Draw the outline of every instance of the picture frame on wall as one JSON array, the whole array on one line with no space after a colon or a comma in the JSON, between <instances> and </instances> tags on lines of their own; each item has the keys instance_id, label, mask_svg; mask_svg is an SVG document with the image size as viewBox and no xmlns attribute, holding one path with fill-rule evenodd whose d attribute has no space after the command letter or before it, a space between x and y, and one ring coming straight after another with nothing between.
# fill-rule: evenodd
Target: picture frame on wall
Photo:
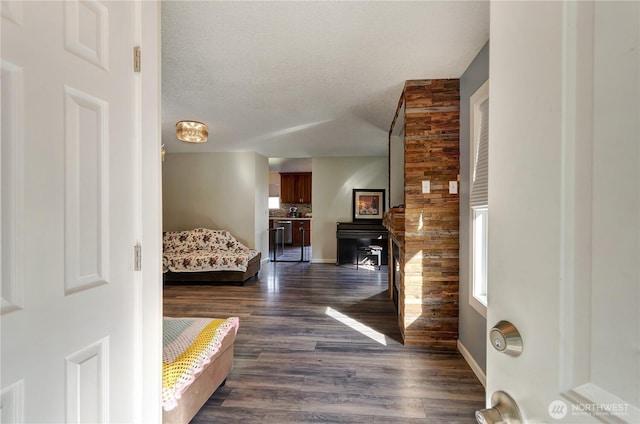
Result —
<instances>
[{"instance_id":1,"label":"picture frame on wall","mask_svg":"<svg viewBox=\"0 0 640 424\"><path fill-rule=\"evenodd\" d=\"M385 207L385 189L353 189L353 196L352 207L353 215L352 217L353 221L380 221L382 220Z\"/></svg>"}]
</instances>

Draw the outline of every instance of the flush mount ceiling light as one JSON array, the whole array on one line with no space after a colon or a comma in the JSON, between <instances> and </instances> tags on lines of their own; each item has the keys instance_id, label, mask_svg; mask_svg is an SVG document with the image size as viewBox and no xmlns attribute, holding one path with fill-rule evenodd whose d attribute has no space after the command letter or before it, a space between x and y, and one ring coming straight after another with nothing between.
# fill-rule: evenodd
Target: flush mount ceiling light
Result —
<instances>
[{"instance_id":1,"label":"flush mount ceiling light","mask_svg":"<svg viewBox=\"0 0 640 424\"><path fill-rule=\"evenodd\" d=\"M178 139L184 142L195 143L203 143L207 141L208 137L208 127L204 124L200 122L194 121L179 121L176 125L176 134Z\"/></svg>"}]
</instances>

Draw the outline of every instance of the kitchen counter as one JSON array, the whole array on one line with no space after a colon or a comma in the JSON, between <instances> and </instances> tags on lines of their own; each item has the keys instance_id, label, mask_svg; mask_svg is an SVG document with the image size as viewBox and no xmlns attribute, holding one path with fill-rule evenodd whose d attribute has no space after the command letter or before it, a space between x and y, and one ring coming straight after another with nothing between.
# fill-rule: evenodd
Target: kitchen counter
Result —
<instances>
[{"instance_id":1,"label":"kitchen counter","mask_svg":"<svg viewBox=\"0 0 640 424\"><path fill-rule=\"evenodd\" d=\"M300 220L312 220L312 218L308 217L299 217L295 218L291 217L269 217L270 220Z\"/></svg>"}]
</instances>

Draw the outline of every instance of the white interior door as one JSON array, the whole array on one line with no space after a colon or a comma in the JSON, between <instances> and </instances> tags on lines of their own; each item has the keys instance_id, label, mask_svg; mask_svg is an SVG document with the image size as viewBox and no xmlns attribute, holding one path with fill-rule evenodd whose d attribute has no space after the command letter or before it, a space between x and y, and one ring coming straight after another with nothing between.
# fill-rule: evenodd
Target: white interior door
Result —
<instances>
[{"instance_id":1,"label":"white interior door","mask_svg":"<svg viewBox=\"0 0 640 424\"><path fill-rule=\"evenodd\" d=\"M143 412L143 408L159 411L159 391L149 396L145 389L157 383L144 381L148 369L142 359L148 342L150 352L156 352L157 326L150 326L153 337L141 337L145 310L141 273L134 270L134 245L143 238L142 184L157 193L160 183L145 183L141 174L143 168L141 127L143 123L140 74L133 73L133 46L141 42L141 4L137 2L101 2L89 0L36 2L2 1L2 142L1 147L2 279L1 414L3 423L58 423L62 422L107 423L141 422L143 416L159 417L157 412ZM155 365L159 370L160 359L152 356Z\"/></svg>"},{"instance_id":2,"label":"white interior door","mask_svg":"<svg viewBox=\"0 0 640 424\"><path fill-rule=\"evenodd\" d=\"M488 326L507 319L517 327L523 338L523 353L515 358L488 347L487 376L488 403L494 391L506 391L518 404L526 422L640 422L640 58L639 54L640 2L495 2L491 4L489 222L489 263Z\"/></svg>"}]
</instances>

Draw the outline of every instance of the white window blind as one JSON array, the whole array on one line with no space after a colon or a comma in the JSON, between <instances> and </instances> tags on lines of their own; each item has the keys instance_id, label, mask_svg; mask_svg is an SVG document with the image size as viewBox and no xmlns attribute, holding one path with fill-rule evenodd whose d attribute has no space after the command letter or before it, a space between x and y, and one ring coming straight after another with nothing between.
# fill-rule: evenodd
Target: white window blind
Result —
<instances>
[{"instance_id":1,"label":"white window blind","mask_svg":"<svg viewBox=\"0 0 640 424\"><path fill-rule=\"evenodd\" d=\"M470 203L470 207L484 207L488 206L488 142L489 120L489 100L488 98L480 104L475 112L475 118L479 124L476 137L474 141L474 162L472 180L471 184Z\"/></svg>"}]
</instances>

